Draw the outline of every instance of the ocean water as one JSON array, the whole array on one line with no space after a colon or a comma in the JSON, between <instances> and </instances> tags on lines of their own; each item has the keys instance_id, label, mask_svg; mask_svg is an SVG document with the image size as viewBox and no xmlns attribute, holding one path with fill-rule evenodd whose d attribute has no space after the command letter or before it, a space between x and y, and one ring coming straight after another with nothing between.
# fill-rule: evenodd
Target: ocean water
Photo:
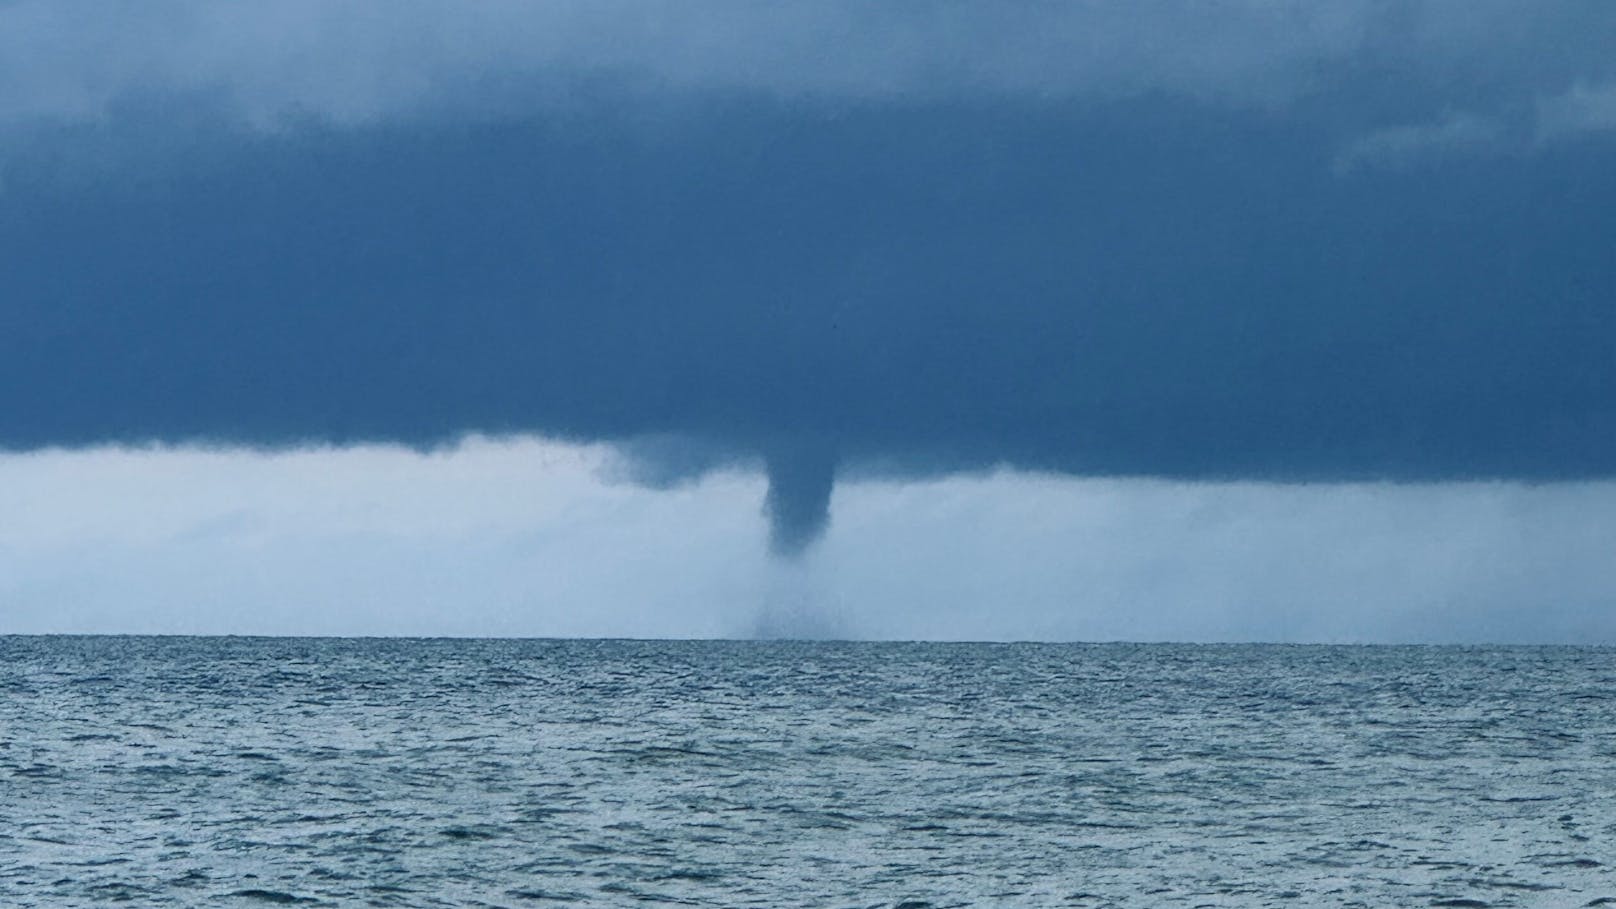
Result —
<instances>
[{"instance_id":1,"label":"ocean water","mask_svg":"<svg viewBox=\"0 0 1616 909\"><path fill-rule=\"evenodd\" d=\"M117 638L0 638L0 904L7 907L140 906L627 906L663 903L717 907L1616 906L1616 649Z\"/></svg>"}]
</instances>

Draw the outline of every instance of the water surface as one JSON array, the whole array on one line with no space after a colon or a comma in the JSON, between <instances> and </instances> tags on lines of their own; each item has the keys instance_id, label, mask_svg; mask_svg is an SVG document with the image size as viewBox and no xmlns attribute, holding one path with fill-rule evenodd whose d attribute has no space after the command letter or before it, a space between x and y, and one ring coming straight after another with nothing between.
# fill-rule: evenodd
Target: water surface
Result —
<instances>
[{"instance_id":1,"label":"water surface","mask_svg":"<svg viewBox=\"0 0 1616 909\"><path fill-rule=\"evenodd\" d=\"M137 638L0 638L0 892L5 906L472 906L645 905L857 907L884 906L1616 906L1616 649Z\"/></svg>"}]
</instances>

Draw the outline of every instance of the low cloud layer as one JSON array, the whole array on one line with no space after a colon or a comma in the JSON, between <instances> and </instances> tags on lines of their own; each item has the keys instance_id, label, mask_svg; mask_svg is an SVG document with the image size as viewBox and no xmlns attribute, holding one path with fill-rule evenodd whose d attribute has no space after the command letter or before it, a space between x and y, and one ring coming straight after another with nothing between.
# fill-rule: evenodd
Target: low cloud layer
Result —
<instances>
[{"instance_id":1,"label":"low cloud layer","mask_svg":"<svg viewBox=\"0 0 1616 909\"><path fill-rule=\"evenodd\" d=\"M1442 163L1441 159L1497 151L1503 141L1504 129L1500 124L1485 118L1450 111L1440 120L1432 123L1381 128L1354 141L1340 152L1335 161L1335 166L1339 172L1378 168L1407 171L1422 166Z\"/></svg>"},{"instance_id":2,"label":"low cloud layer","mask_svg":"<svg viewBox=\"0 0 1616 909\"><path fill-rule=\"evenodd\" d=\"M1544 143L1592 134L1605 134L1616 132L1616 82L1593 84L1579 83L1563 94L1544 99L1539 105L1537 113L1538 139Z\"/></svg>"},{"instance_id":3,"label":"low cloud layer","mask_svg":"<svg viewBox=\"0 0 1616 909\"><path fill-rule=\"evenodd\" d=\"M1616 181L1604 91L1609 4L1430 3L1033 5L987 15L978 5L708 4L693 14L669 4L96 4L16 2L0 5L0 43L15 87L0 103L0 448L163 440L275 446L383 441L430 447L472 432L527 432L625 445L647 462L632 471L663 486L738 461L767 465L776 551L797 554L826 527L835 478L848 472L915 477L998 464L1074 474L1212 480L1579 480L1616 474L1615 260Z\"/></svg>"}]
</instances>

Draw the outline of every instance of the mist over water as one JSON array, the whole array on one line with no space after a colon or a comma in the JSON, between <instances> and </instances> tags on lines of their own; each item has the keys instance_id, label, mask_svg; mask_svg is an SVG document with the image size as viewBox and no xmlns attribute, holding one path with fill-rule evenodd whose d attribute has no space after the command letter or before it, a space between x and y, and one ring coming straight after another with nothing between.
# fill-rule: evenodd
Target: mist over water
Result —
<instances>
[{"instance_id":1,"label":"mist over water","mask_svg":"<svg viewBox=\"0 0 1616 909\"><path fill-rule=\"evenodd\" d=\"M775 557L766 568L762 596L750 632L752 639L767 641L836 641L858 637L856 617L849 612L841 596L832 592L826 581L826 575L811 552L788 558Z\"/></svg>"},{"instance_id":2,"label":"mist over water","mask_svg":"<svg viewBox=\"0 0 1616 909\"><path fill-rule=\"evenodd\" d=\"M1584 907L1616 902L1616 661L1610 648L1494 648L927 644L321 639L0 638L0 895L17 909L107 906L619 906L646 901L700 906L1019 907L1323 906Z\"/></svg>"}]
</instances>

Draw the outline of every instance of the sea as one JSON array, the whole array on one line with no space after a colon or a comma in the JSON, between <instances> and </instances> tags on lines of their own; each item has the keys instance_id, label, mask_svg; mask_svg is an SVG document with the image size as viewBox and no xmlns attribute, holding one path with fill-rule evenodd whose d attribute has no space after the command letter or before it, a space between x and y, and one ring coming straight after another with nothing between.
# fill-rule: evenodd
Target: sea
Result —
<instances>
[{"instance_id":1,"label":"sea","mask_svg":"<svg viewBox=\"0 0 1616 909\"><path fill-rule=\"evenodd\" d=\"M513 907L589 906L832 907L1616 907L1616 649L1579 648L118 637L0 637L0 907L154 906Z\"/></svg>"}]
</instances>

